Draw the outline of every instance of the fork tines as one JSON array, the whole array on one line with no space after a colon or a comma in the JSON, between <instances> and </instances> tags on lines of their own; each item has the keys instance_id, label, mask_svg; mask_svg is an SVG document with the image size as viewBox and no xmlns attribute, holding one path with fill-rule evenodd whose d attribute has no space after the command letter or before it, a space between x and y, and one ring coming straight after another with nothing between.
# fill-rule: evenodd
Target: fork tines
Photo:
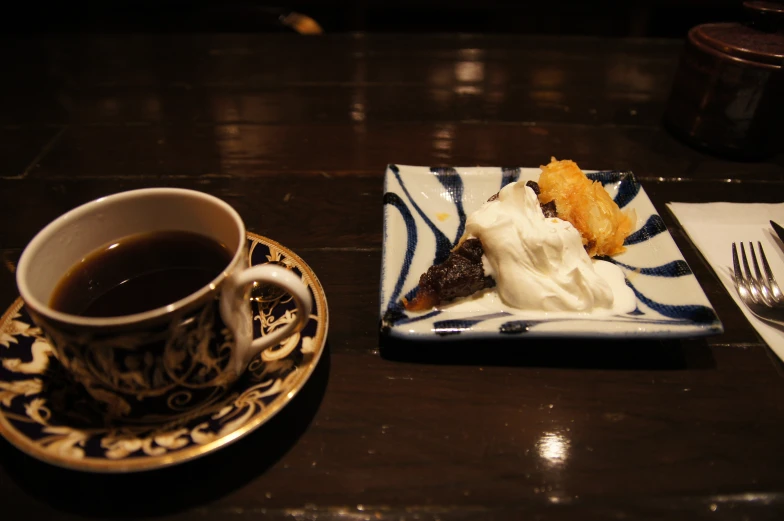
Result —
<instances>
[{"instance_id":1,"label":"fork tines","mask_svg":"<svg viewBox=\"0 0 784 521\"><path fill-rule=\"evenodd\" d=\"M743 272L741 269L736 244L732 244L733 263L735 284L737 290L742 300L748 304L757 304L772 307L780 306L784 301L781 291L773 275L761 243L757 242L757 247L762 264L762 271L754 248L750 241L749 245L754 271L754 276L751 272L744 245L740 242L740 256L743 266Z\"/></svg>"}]
</instances>

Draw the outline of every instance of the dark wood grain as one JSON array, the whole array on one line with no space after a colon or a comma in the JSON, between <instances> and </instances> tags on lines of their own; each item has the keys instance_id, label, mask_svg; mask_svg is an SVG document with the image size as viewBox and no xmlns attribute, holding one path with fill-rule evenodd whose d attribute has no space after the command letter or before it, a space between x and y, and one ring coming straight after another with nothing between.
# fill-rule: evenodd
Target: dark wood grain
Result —
<instances>
[{"instance_id":1,"label":"dark wood grain","mask_svg":"<svg viewBox=\"0 0 784 521\"><path fill-rule=\"evenodd\" d=\"M633 170L643 181L668 179L784 181L784 162L780 159L762 163L745 163L720 160L695 151L657 127L639 127L513 122L419 123L258 125L252 124L188 125L73 126L66 129L54 147L29 170L28 177L45 179L66 178L108 178L221 177L275 177L292 173L320 175L374 175L381 179L388 163L440 166L510 165L535 167L548 162L551 156L574 159L585 169L612 169Z\"/></svg>"},{"instance_id":2,"label":"dark wood grain","mask_svg":"<svg viewBox=\"0 0 784 521\"><path fill-rule=\"evenodd\" d=\"M276 82L261 82L258 86L231 82L213 85L194 85L175 82L158 86L91 85L40 92L32 97L29 92L0 100L0 122L11 124L33 121L52 124L104 125L123 122L140 123L301 123L443 121L515 121L635 125L657 123L666 100L652 90L637 90L627 85L607 85L605 79L588 70L574 72L575 77L551 77L554 73L545 71L540 78L530 78L518 83L494 70L502 65L472 60L456 67L448 62L436 78L422 66L423 77L417 81L405 82L367 80L361 72L355 72L356 80L344 83L318 80L286 83L284 88ZM667 83L671 72L667 69L652 72L628 71L620 64L622 74L642 74L660 84ZM581 72L589 75L590 83L607 88L600 97L585 88L577 75ZM458 75L477 75L481 73L482 78L459 82ZM389 64L390 69L400 64Z\"/></svg>"},{"instance_id":3,"label":"dark wood grain","mask_svg":"<svg viewBox=\"0 0 784 521\"><path fill-rule=\"evenodd\" d=\"M633 124L655 124L664 106L680 43L663 41L641 46L633 42L618 48L601 39L580 39L581 54L564 53L559 39L511 39L503 37L464 37L464 48L457 48L447 40L412 36L367 38L344 36L319 41L320 60L309 59L314 46L305 40L272 35L262 40L238 36L216 36L199 38L129 37L76 38L27 42L29 55L23 58L7 49L7 61L11 76L30 78L28 82L7 86L8 94L0 103L0 122L90 123L165 122L244 122L267 123L382 121L458 121L462 120L539 121Z\"/></svg>"},{"instance_id":4,"label":"dark wood grain","mask_svg":"<svg viewBox=\"0 0 784 521\"><path fill-rule=\"evenodd\" d=\"M659 127L681 45L678 41L504 36L341 35L316 39L291 38L281 35L49 36L3 41L0 56L14 81L0 84L0 301L10 304L17 297L13 270L24 246L47 222L75 206L106 194L148 186L177 186L212 193L236 207L251 231L274 238L299 253L324 284L330 310L328 352L301 394L270 422L234 446L182 466L137 475L97 476L50 467L0 441L0 494L3 520L113 518L212 519L527 519L562 520L651 519L781 519L784 508L784 367L752 328L665 206L668 201L782 202L784 155L759 163L734 162L689 148ZM383 175L387 164L538 166L551 156L576 159L583 168L634 170L724 324L724 335L683 341L400 344L378 338L378 295L382 240Z\"/></svg>"},{"instance_id":5,"label":"dark wood grain","mask_svg":"<svg viewBox=\"0 0 784 521\"><path fill-rule=\"evenodd\" d=\"M50 149L62 135L63 129L55 126L44 126L24 127L13 125L0 126L0 178L20 178L25 176L33 169L37 167L37 163Z\"/></svg>"}]
</instances>

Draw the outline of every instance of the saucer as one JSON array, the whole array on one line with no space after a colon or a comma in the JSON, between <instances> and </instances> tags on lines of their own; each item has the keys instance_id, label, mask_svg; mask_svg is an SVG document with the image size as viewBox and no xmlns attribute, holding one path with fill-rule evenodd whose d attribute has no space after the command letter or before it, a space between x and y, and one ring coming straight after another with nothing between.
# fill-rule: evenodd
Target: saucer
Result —
<instances>
[{"instance_id":1,"label":"saucer","mask_svg":"<svg viewBox=\"0 0 784 521\"><path fill-rule=\"evenodd\" d=\"M213 452L245 436L269 420L290 401L303 386L314 370L324 349L328 326L328 308L323 288L311 268L295 253L272 240L248 232L249 261L251 265L267 263L279 264L295 272L310 289L314 303L309 322L303 330L284 342L297 344L288 356L279 359L271 349L252 360L246 373L222 398L188 415L157 424L112 423L101 416L93 401L81 387L71 382L40 329L34 326L20 297L0 318L0 434L19 449L40 460L66 468L93 472L116 473L149 470L181 463ZM263 290L251 293L256 335L275 329L280 321L289 320L295 305L287 293Z\"/></svg>"}]
</instances>

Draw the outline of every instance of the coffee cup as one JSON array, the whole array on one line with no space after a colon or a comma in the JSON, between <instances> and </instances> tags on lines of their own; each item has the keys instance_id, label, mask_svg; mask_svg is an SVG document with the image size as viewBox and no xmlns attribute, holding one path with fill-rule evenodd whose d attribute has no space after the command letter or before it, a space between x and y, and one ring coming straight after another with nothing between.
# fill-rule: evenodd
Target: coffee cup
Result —
<instances>
[{"instance_id":1,"label":"coffee cup","mask_svg":"<svg viewBox=\"0 0 784 521\"><path fill-rule=\"evenodd\" d=\"M22 253L16 272L18 288L29 314L50 341L57 359L100 405L107 417L136 421L159 421L214 403L239 378L253 358L301 330L308 321L313 300L308 288L294 272L274 264L248 266L245 225L237 212L224 201L202 192L171 188L149 188L115 194L86 203L57 218L36 235ZM249 293L252 285L273 285L290 294L297 308L278 328L255 339ZM287 355L277 350L275 358Z\"/></svg>"}]
</instances>

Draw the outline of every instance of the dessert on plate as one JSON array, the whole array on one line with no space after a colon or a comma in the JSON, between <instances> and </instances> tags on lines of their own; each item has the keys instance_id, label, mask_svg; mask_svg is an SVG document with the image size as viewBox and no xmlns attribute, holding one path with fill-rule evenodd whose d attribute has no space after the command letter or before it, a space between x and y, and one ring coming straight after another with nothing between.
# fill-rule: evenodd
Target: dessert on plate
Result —
<instances>
[{"instance_id":1,"label":"dessert on plate","mask_svg":"<svg viewBox=\"0 0 784 521\"><path fill-rule=\"evenodd\" d=\"M552 159L548 165L544 165L538 182L517 182L507 185L467 218L465 232L446 260L429 268L420 278L416 294L410 301L403 299L404 307L410 311L424 311L460 298L476 295L488 290L496 292L504 304L512 308L530 310L587 312L597 308L610 308L613 304L613 292L609 284L594 268L592 257L614 255L624 251L623 241L633 230L634 216L621 211L601 184L587 178L574 161Z\"/></svg>"}]
</instances>

